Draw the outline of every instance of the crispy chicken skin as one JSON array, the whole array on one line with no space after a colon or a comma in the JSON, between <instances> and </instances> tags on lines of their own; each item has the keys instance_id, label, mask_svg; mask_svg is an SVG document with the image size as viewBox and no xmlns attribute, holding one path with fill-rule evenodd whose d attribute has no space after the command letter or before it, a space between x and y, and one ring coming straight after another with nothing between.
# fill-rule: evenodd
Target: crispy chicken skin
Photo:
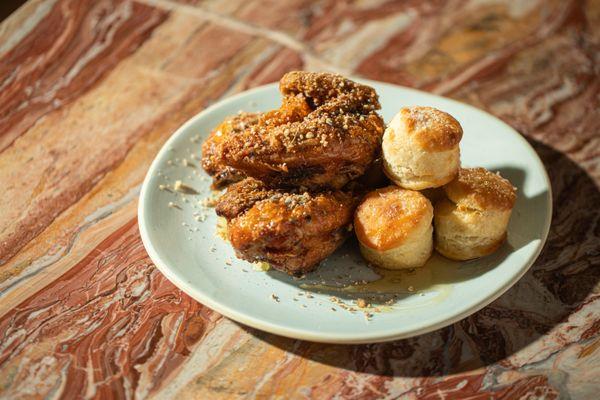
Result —
<instances>
[{"instance_id":1,"label":"crispy chicken skin","mask_svg":"<svg viewBox=\"0 0 600 400\"><path fill-rule=\"evenodd\" d=\"M252 262L263 261L270 263L274 268L295 275L301 275L312 270L324 259L343 243L350 230L354 210L357 202L351 193L340 191L330 191L318 193L303 192L296 190L269 189L261 181L250 178L229 186L227 191L220 199L216 209L217 214L226 218L228 222L228 237L238 257Z\"/></svg>"},{"instance_id":2,"label":"crispy chicken skin","mask_svg":"<svg viewBox=\"0 0 600 400\"><path fill-rule=\"evenodd\" d=\"M213 177L212 187L215 189L220 189L234 182L240 181L246 177L244 173L226 165L223 161L222 156L223 143L230 137L241 132L244 129L257 123L259 117L259 113L242 113L227 118L211 132L209 136L202 145L202 166L208 174Z\"/></svg>"},{"instance_id":3,"label":"crispy chicken skin","mask_svg":"<svg viewBox=\"0 0 600 400\"><path fill-rule=\"evenodd\" d=\"M375 111L380 108L376 92L370 87L353 82L338 75L326 73L290 72L280 80L280 90L284 97L283 108L262 115L258 122L228 137L222 146L222 163L275 187L305 187L310 189L329 188L341 188L349 181L362 175L377 157L384 126L383 120Z\"/></svg>"},{"instance_id":4,"label":"crispy chicken skin","mask_svg":"<svg viewBox=\"0 0 600 400\"><path fill-rule=\"evenodd\" d=\"M206 172L213 177L212 187L216 189L222 188L234 182L240 181L246 177L245 173L229 165L223 157L224 144L230 142L235 137L241 135L243 131L253 126L260 125L276 126L302 120L307 115L311 112L311 108L302 95L284 97L282 105L279 109L264 113L242 113L227 118L212 132L202 146L202 165Z\"/></svg>"}]
</instances>

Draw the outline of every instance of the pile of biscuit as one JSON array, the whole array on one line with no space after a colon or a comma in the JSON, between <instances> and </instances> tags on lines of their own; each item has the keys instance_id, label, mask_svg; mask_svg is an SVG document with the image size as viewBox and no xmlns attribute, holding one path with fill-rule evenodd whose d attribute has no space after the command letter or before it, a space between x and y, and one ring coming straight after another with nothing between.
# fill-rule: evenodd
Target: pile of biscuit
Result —
<instances>
[{"instance_id":1,"label":"pile of biscuit","mask_svg":"<svg viewBox=\"0 0 600 400\"><path fill-rule=\"evenodd\" d=\"M423 266L431 256L434 248L445 257L456 260L468 260L491 254L498 249L505 239L510 216L516 197L515 189L509 181L483 168L461 168L459 143L462 138L463 131L458 121L449 114L433 108L416 106L401 109L388 125L383 137L382 150L384 172L395 185L375 190L366 195L355 214L354 226L363 256L371 263L377 266L390 269L413 268Z\"/></svg>"}]
</instances>

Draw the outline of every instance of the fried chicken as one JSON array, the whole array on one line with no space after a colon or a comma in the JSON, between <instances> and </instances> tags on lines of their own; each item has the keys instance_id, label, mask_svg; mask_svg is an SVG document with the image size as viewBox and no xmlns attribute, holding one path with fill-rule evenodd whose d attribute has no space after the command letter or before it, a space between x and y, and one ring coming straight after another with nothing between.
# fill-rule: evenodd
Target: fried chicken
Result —
<instances>
[{"instance_id":1,"label":"fried chicken","mask_svg":"<svg viewBox=\"0 0 600 400\"><path fill-rule=\"evenodd\" d=\"M290 274L300 275L310 271L342 244L351 229L352 216L357 202L352 193L341 191L330 191L318 193L312 193L295 190L270 189L263 182L250 178L229 186L227 191L220 199L216 208L217 214L228 219L228 237L238 257L252 262L265 261L275 268Z\"/></svg>"},{"instance_id":2,"label":"fried chicken","mask_svg":"<svg viewBox=\"0 0 600 400\"><path fill-rule=\"evenodd\" d=\"M213 177L213 189L219 189L245 178L246 174L228 164L223 157L223 151L224 145L243 133L247 129L257 125L266 126L275 126L302 120L307 115L311 112L311 108L302 95L285 97L281 108L265 113L243 113L227 118L212 132L202 146L202 165L206 172Z\"/></svg>"},{"instance_id":3,"label":"fried chicken","mask_svg":"<svg viewBox=\"0 0 600 400\"><path fill-rule=\"evenodd\" d=\"M359 84L335 74L324 73L290 72L280 80L280 90L284 97L283 106L278 110L263 114L256 123L228 137L221 148L222 164L232 167L273 187L305 187L310 189L329 188L342 188L347 182L360 176L367 170L378 154L384 127L383 120L375 111L380 108L377 95L373 88Z\"/></svg>"},{"instance_id":4,"label":"fried chicken","mask_svg":"<svg viewBox=\"0 0 600 400\"><path fill-rule=\"evenodd\" d=\"M219 189L245 178L245 174L223 163L222 154L223 145L228 138L239 133L248 127L257 124L260 114L258 113L241 113L227 118L211 132L209 136L202 145L202 166L208 174L213 177L212 189Z\"/></svg>"}]
</instances>

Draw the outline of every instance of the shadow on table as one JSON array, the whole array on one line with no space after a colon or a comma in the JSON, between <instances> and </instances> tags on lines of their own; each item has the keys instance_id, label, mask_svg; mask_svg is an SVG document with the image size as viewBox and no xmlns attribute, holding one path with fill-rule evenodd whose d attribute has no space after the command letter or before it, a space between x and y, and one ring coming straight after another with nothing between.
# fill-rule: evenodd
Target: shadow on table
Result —
<instances>
[{"instance_id":1,"label":"shadow on table","mask_svg":"<svg viewBox=\"0 0 600 400\"><path fill-rule=\"evenodd\" d=\"M569 314L581 304L600 279L600 269L594 261L600 257L600 242L596 225L600 216L600 191L588 174L563 154L541 143L529 140L546 166L553 188L553 220L547 242L539 258L524 277L501 297L480 311L450 326L416 337L391 342L360 345L331 345L294 340L243 327L260 340L313 361L343 369L386 376L436 376L469 371L503 360L534 342L558 324L567 321ZM519 179L518 171L501 170L511 179Z\"/></svg>"}]
</instances>

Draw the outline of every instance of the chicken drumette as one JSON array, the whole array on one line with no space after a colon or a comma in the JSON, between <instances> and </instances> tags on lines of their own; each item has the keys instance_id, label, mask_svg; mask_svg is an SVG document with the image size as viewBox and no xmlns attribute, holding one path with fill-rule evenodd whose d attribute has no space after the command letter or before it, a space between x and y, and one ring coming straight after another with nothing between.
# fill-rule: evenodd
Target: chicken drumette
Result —
<instances>
[{"instance_id":1,"label":"chicken drumette","mask_svg":"<svg viewBox=\"0 0 600 400\"><path fill-rule=\"evenodd\" d=\"M232 136L238 134L245 129L257 123L260 114L256 113L241 113L237 115L227 118L211 132L209 136L202 145L202 166L208 174L213 177L213 181L212 188L217 189L225 187L230 184L241 180L245 178L245 174L225 164L222 158L223 144Z\"/></svg>"},{"instance_id":2,"label":"chicken drumette","mask_svg":"<svg viewBox=\"0 0 600 400\"><path fill-rule=\"evenodd\" d=\"M309 271L341 245L351 229L351 222L357 199L352 193L340 191L329 191L318 193L311 193L295 190L269 189L261 182L250 177L230 186L217 205L216 210L217 214L228 219L228 237L238 257L252 262L265 261L275 268L297 276Z\"/></svg>"},{"instance_id":3,"label":"chicken drumette","mask_svg":"<svg viewBox=\"0 0 600 400\"><path fill-rule=\"evenodd\" d=\"M245 178L246 174L227 163L223 156L224 152L224 146L238 136L242 135L245 130L255 126L274 126L299 121L311 112L310 106L302 95L284 97L282 105L279 109L264 113L243 113L227 118L212 132L202 146L202 165L206 172L213 177L213 188L218 189Z\"/></svg>"},{"instance_id":4,"label":"chicken drumette","mask_svg":"<svg viewBox=\"0 0 600 400\"><path fill-rule=\"evenodd\" d=\"M280 90L283 96L283 103L280 109L260 115L255 123L247 124L244 129L229 129L212 155L207 157L216 158L222 169L231 168L248 176L255 177L273 187L304 187L310 189L341 188L349 181L362 175L377 157L384 128L383 120L375 111L380 108L377 94L372 88L359 84L335 74L324 73L290 72L280 80ZM207 158L205 150L202 157Z\"/></svg>"}]
</instances>

